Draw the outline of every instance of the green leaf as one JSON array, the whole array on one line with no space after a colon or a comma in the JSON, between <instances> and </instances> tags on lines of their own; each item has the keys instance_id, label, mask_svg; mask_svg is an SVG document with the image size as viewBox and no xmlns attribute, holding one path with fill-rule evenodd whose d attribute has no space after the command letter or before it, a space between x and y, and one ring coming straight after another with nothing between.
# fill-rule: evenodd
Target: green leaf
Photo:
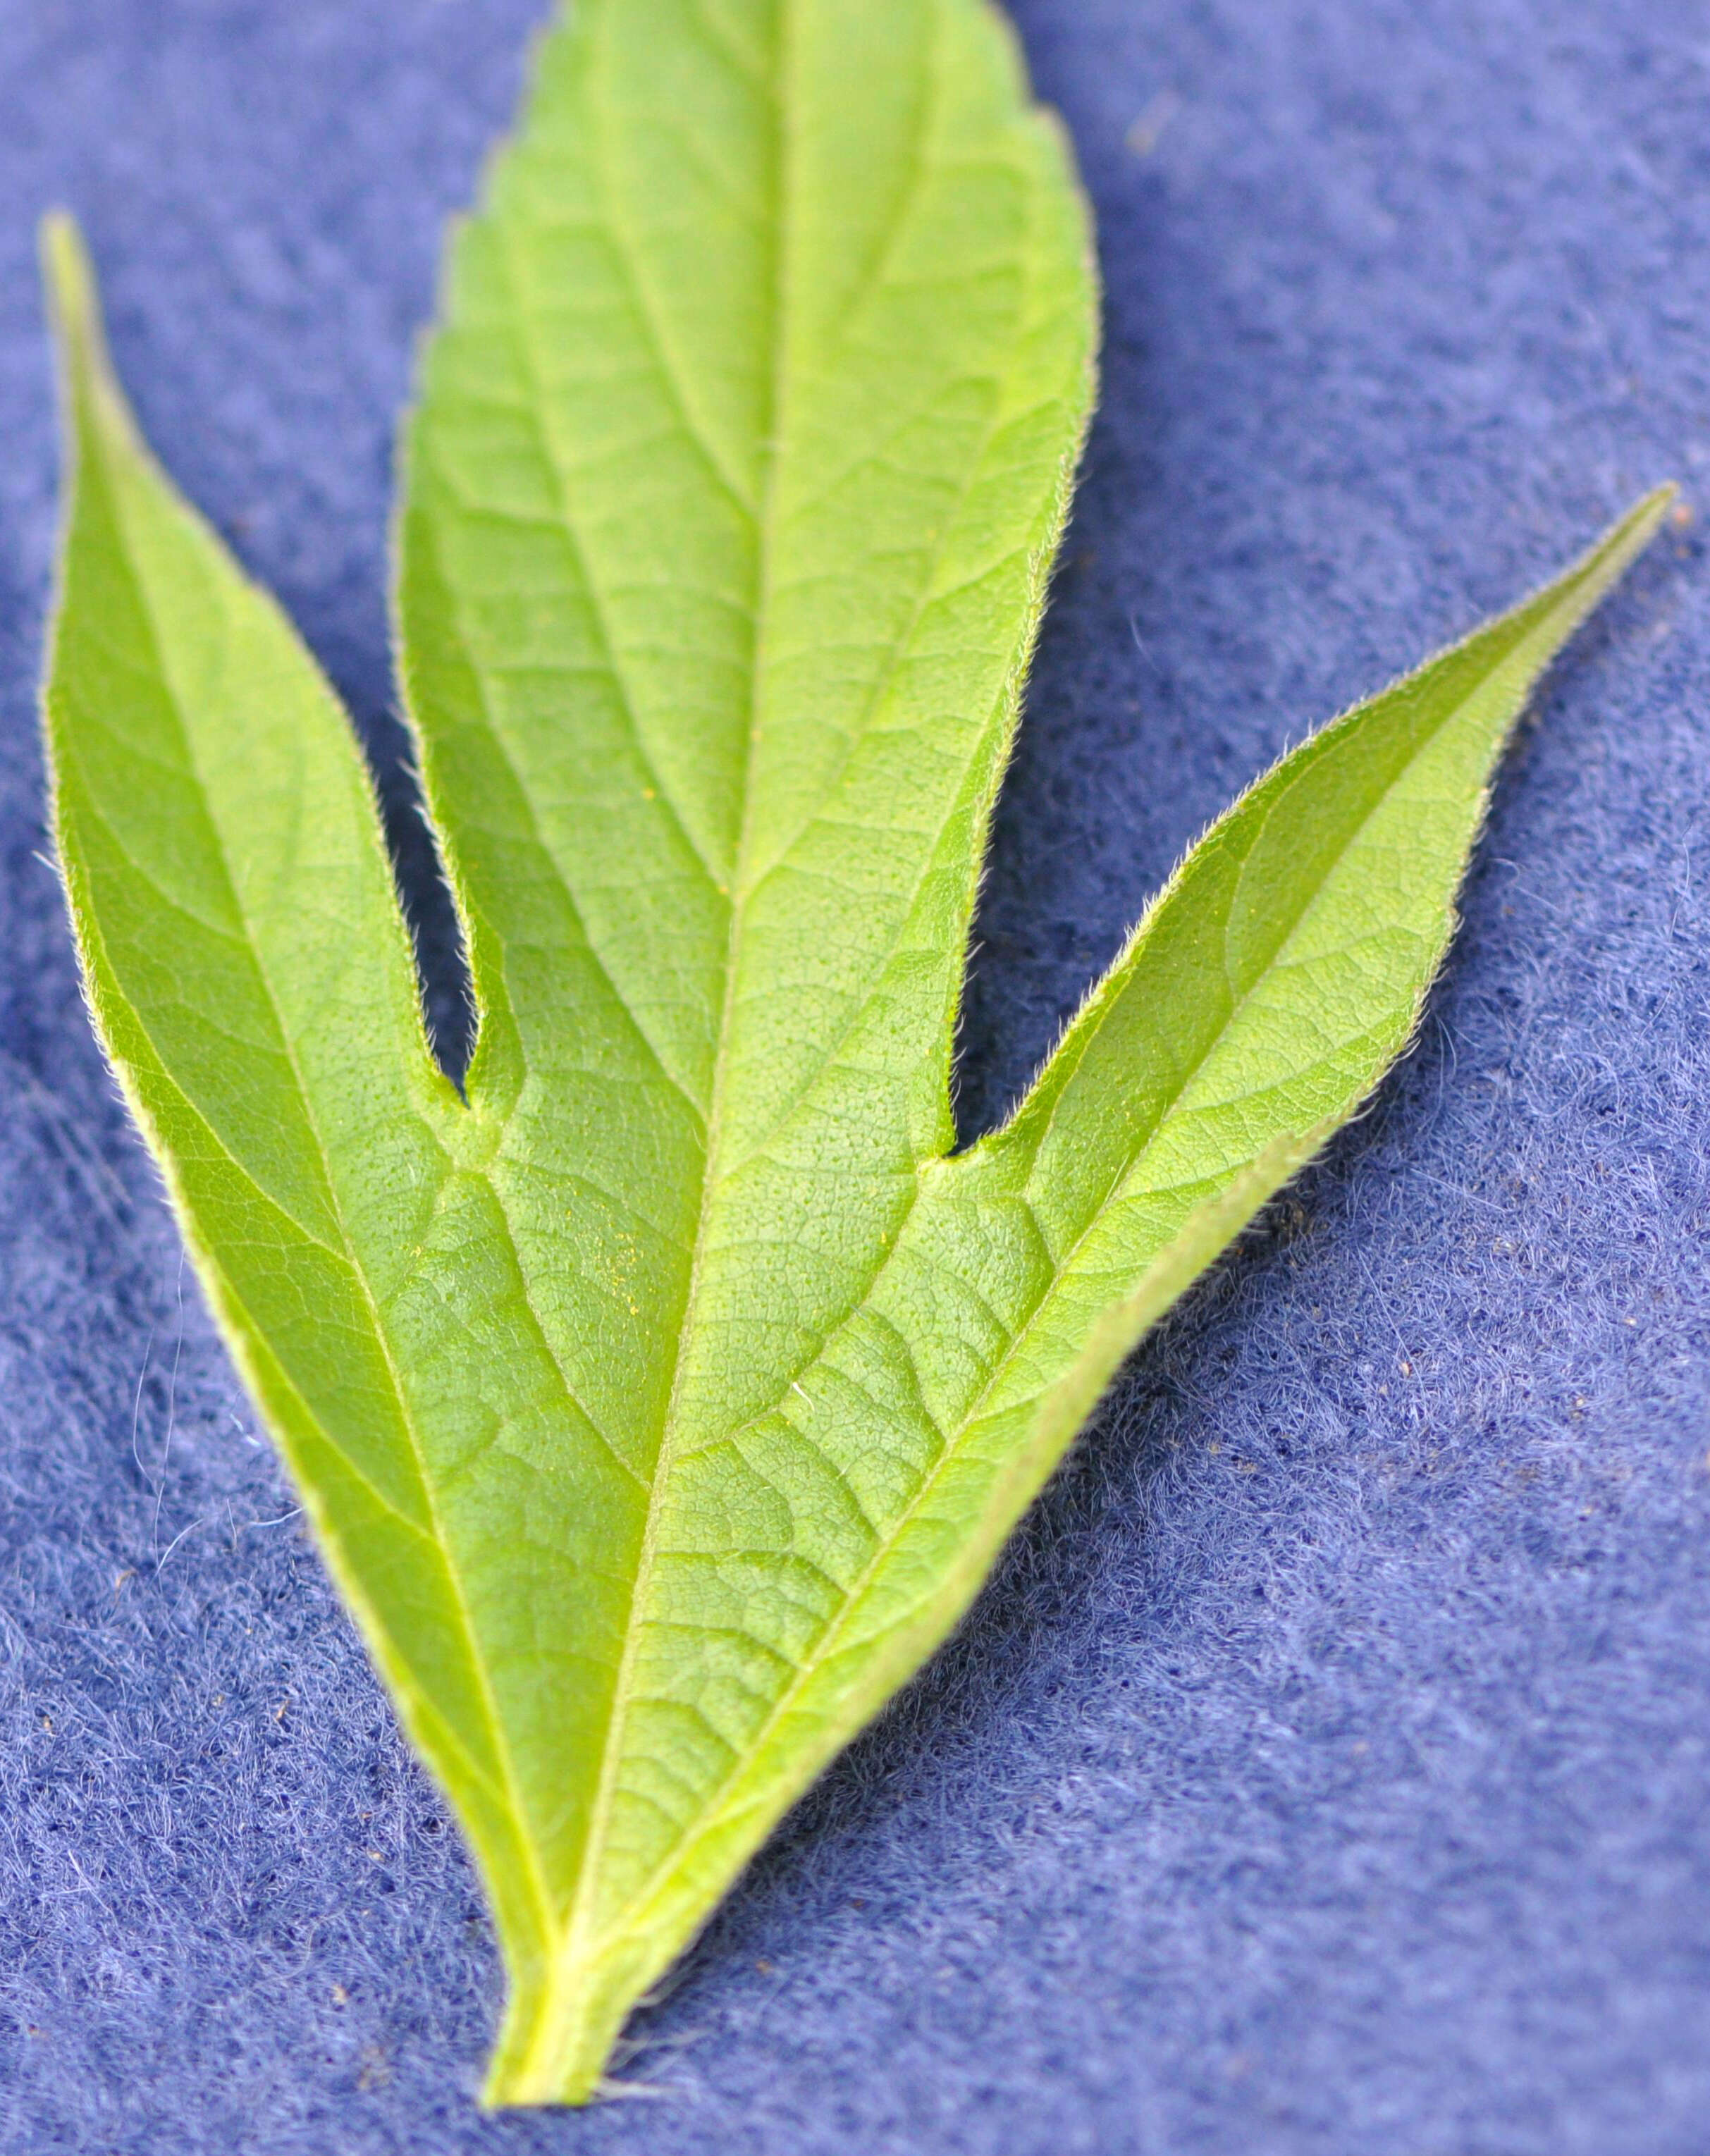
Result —
<instances>
[{"instance_id":1,"label":"green leaf","mask_svg":"<svg viewBox=\"0 0 1710 2156\"><path fill-rule=\"evenodd\" d=\"M59 846L95 1023L167 1181L202 1281L412 1738L458 1810L490 1893L511 1985L488 2093L494 2102L580 2101L594 2091L625 2013L691 1937L783 1810L945 1635L1133 1342L1369 1091L1407 1040L1452 929L1454 896L1503 739L1541 667L1654 531L1667 495L1646 501L1557 583L1286 757L1194 850L1003 1129L955 1154L948 1077L973 892L1091 393L1094 302L1085 216L1060 133L1030 102L1005 30L973 0L588 0L542 46L530 113L461 231L408 444L398 603L403 664L429 801L470 943L480 1037L462 1097L435 1066L367 774L342 713L288 623L172 490L141 444L105 363L87 268L64 223L46 239L64 368L72 481L45 704Z\"/></svg>"}]
</instances>

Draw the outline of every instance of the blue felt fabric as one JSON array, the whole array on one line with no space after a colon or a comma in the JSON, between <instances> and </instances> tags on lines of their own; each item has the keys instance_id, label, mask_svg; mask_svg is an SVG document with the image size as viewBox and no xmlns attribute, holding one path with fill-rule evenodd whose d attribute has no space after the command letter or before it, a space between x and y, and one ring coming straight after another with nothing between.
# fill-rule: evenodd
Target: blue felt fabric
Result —
<instances>
[{"instance_id":1,"label":"blue felt fabric","mask_svg":"<svg viewBox=\"0 0 1710 2156\"><path fill-rule=\"evenodd\" d=\"M532 0L4 0L0 23L0 2147L181 2156L566 2156L776 2151L802 2156L1701 2156L1710 2143L1710 1287L1706 1286L1710 610L1699 542L1674 532L1558 670L1505 776L1456 953L1415 1053L1367 1116L1144 1351L953 1646L803 1807L642 2025L641 2101L578 2115L482 2120L470 2098L498 1992L490 1933L442 1807L408 1761L182 1268L172 1229L91 1047L44 844L32 699L51 552L54 449L30 227L55 199L84 214L105 275L120 361L162 454L304 624L383 757L396 757L382 603L389 447L441 228L511 100ZM1110 302L1107 387L984 905L962 1101L971 1123L994 1114L1182 844L1283 742L1547 571L1646 484L1710 465L1710 24L1685 0L1026 0L1020 19L1042 88L1067 113L1098 208ZM425 862L396 784L396 822L419 890Z\"/></svg>"}]
</instances>

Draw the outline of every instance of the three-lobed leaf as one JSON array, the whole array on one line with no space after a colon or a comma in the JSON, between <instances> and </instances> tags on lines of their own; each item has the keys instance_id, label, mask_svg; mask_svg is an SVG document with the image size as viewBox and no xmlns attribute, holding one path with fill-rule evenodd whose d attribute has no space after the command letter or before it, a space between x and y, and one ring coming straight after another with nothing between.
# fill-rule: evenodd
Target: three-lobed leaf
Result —
<instances>
[{"instance_id":1,"label":"three-lobed leaf","mask_svg":"<svg viewBox=\"0 0 1710 2156\"><path fill-rule=\"evenodd\" d=\"M1654 496L1548 589L1308 742L1254 788L1188 857L1004 1127L956 1154L949 1067L975 885L1091 395L1095 307L1085 215L1059 131L1029 100L1005 29L979 0L588 0L542 45L529 114L460 233L407 446L397 600L403 670L428 799L468 938L480 1032L463 1096L435 1066L366 773L344 716L289 624L172 491L139 441L105 362L89 275L68 226L49 234L74 469L46 703L58 840L95 1022L167 1179L201 1278L412 1737L457 1806L490 1892L511 1984L488 2092L495 2102L581 2100L595 2088L624 2014L688 1940L782 1811L944 1635L1137 1337L1365 1096L1406 1041L1451 930L1453 898L1503 738L1539 670L1656 527Z\"/></svg>"}]
</instances>

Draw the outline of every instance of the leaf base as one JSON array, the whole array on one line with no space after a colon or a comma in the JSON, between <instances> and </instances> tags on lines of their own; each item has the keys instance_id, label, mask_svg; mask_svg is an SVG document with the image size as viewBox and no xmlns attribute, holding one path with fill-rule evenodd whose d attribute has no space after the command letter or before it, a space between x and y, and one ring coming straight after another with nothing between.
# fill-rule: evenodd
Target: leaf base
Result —
<instances>
[{"instance_id":1,"label":"leaf base","mask_svg":"<svg viewBox=\"0 0 1710 2156\"><path fill-rule=\"evenodd\" d=\"M612 2090L607 2071L624 2020L653 1977L652 1962L632 1949L619 1957L609 1952L593 1959L562 1953L526 1976L513 1974L506 2010L480 2099L485 2109L585 2105Z\"/></svg>"}]
</instances>

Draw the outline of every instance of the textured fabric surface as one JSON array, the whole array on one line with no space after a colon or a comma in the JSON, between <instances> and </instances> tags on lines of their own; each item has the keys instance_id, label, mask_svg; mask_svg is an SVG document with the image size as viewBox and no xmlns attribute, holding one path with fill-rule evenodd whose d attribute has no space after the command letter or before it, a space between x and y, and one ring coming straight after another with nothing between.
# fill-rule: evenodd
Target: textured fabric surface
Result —
<instances>
[{"instance_id":1,"label":"textured fabric surface","mask_svg":"<svg viewBox=\"0 0 1710 2156\"><path fill-rule=\"evenodd\" d=\"M1701 2156L1710 2134L1710 1200L1709 602L1695 533L1675 530L1555 673L1507 767L1455 953L1415 1053L1366 1116L1143 1351L953 1645L791 1820L637 2030L636 2100L582 2114L482 2118L471 2097L499 1992L490 1929L443 1810L408 1760L182 1269L172 1228L91 1045L44 843L32 690L50 568L55 452L31 228L56 199L83 214L106 279L120 364L172 469L289 605L394 767L383 567L391 439L441 231L510 105L536 0L3 0L0 30L0 2131L3 2151L511 2156L788 2151L804 2156ZM1106 394L1000 826L966 1030L962 1110L970 1128L997 1114L1155 882L1204 820L1285 742L1552 568L1645 485L1710 467L1710 24L1695 0L1026 0L1019 13L1041 88L1068 116L1097 207L1109 296ZM395 767L388 793L449 1033L458 1005L426 855Z\"/></svg>"}]
</instances>

